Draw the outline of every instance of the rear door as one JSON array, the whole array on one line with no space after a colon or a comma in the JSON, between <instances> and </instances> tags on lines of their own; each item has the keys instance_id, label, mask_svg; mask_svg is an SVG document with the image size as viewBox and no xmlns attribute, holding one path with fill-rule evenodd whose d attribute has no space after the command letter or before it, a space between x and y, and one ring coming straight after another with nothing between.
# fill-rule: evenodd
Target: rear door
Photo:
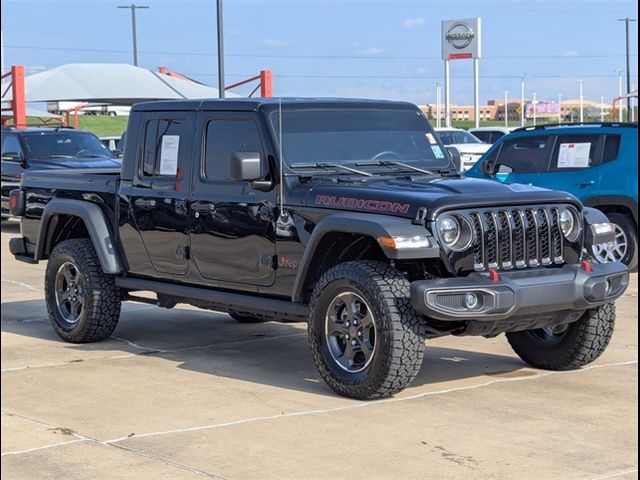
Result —
<instances>
[{"instance_id":1,"label":"rear door","mask_svg":"<svg viewBox=\"0 0 640 480\"><path fill-rule=\"evenodd\" d=\"M128 199L127 220L140 236L147 256L147 261L143 261L138 254L130 268L132 272L166 278L167 275L182 276L188 272L188 181L192 156L193 132L195 112L146 112L141 115L141 140L137 154L137 167L133 173L131 183L123 182L121 191Z\"/></svg>"},{"instance_id":2,"label":"rear door","mask_svg":"<svg viewBox=\"0 0 640 480\"><path fill-rule=\"evenodd\" d=\"M546 171L553 145L553 137L541 135L539 136L523 136L505 140L500 146L496 163L497 169L496 179L506 183L515 183L536 185L540 174Z\"/></svg>"},{"instance_id":3,"label":"rear door","mask_svg":"<svg viewBox=\"0 0 640 480\"><path fill-rule=\"evenodd\" d=\"M198 121L198 130L202 132L202 150L199 161L201 167L193 173L193 188L191 196L191 243L192 261L200 276L203 283L220 282L221 286L228 286L255 290L257 286L271 286L275 281L274 257L275 253L275 223L276 189L266 192L254 190L247 181L234 181L230 179L230 156L236 152L259 152L265 166L265 177L269 170L267 166L268 150L267 138L261 132L259 116L252 112L201 112Z\"/></svg>"},{"instance_id":4,"label":"rear door","mask_svg":"<svg viewBox=\"0 0 640 480\"><path fill-rule=\"evenodd\" d=\"M539 175L538 182L540 186L554 190L567 191L580 199L583 203L589 198L597 196L600 190L602 157L604 145L604 136L599 134L564 134L556 137L548 168Z\"/></svg>"}]
</instances>

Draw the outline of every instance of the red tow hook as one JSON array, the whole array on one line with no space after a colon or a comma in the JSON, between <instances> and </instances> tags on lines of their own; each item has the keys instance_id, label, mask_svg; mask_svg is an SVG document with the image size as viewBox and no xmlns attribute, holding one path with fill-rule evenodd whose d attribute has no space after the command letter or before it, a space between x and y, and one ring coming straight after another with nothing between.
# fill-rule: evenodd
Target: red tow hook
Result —
<instances>
[{"instance_id":1,"label":"red tow hook","mask_svg":"<svg viewBox=\"0 0 640 480\"><path fill-rule=\"evenodd\" d=\"M583 269L586 273L591 273L592 271L592 263L587 260L583 260L581 263L581 265Z\"/></svg>"},{"instance_id":2,"label":"red tow hook","mask_svg":"<svg viewBox=\"0 0 640 480\"><path fill-rule=\"evenodd\" d=\"M500 274L497 270L493 269L489 270L489 277L492 282L499 282L501 278L500 275Z\"/></svg>"}]
</instances>

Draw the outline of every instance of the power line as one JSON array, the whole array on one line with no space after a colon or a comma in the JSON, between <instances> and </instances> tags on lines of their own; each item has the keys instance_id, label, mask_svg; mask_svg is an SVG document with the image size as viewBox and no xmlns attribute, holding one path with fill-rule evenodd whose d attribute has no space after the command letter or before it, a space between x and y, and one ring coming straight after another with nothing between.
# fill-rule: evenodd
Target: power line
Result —
<instances>
[{"instance_id":1,"label":"power line","mask_svg":"<svg viewBox=\"0 0 640 480\"><path fill-rule=\"evenodd\" d=\"M282 54L244 53L226 53L225 56L230 57L299 59L342 59L351 60L355 59L370 60L441 60L441 56L403 56L381 55L350 55ZM560 59L609 58L624 58L626 55L616 54L582 54L572 55L552 54L550 55L509 55L485 56L484 59ZM79 48L15 45L5 45L5 48L31 50L84 52L95 53L108 53L129 54L128 50L111 49ZM215 53L200 52L158 51L139 51L146 55L171 55L216 57ZM637 57L638 53L634 53L630 56Z\"/></svg>"},{"instance_id":2,"label":"power line","mask_svg":"<svg viewBox=\"0 0 640 480\"><path fill-rule=\"evenodd\" d=\"M350 75L316 74L280 74L274 73L272 77L283 78L299 78L312 79L316 78L323 79L440 79L441 75ZM616 74L566 75L546 74L537 75L533 74L526 77L530 79L561 79L592 78L617 78ZM522 76L516 75L481 75L481 78L490 79L518 79ZM211 77L218 75L210 73L193 73L187 72L183 75ZM466 75L451 76L451 78L460 79L472 79L474 76ZM229 74L229 76L248 76L251 74ZM631 75L635 78L638 75Z\"/></svg>"}]
</instances>

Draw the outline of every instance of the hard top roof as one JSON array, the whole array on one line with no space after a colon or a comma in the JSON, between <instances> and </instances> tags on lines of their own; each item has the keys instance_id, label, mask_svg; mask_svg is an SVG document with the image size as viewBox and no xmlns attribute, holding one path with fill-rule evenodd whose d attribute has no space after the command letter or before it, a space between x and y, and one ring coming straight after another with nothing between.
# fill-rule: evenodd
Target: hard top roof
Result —
<instances>
[{"instance_id":1,"label":"hard top roof","mask_svg":"<svg viewBox=\"0 0 640 480\"><path fill-rule=\"evenodd\" d=\"M417 110L416 106L408 102L379 100L340 98L305 98L273 97L271 98L238 98L194 100L159 101L138 103L132 108L132 112L141 111L195 111L199 110L210 111L255 111L265 108L270 110L277 109L281 102L283 107L308 108L364 108Z\"/></svg>"}]
</instances>

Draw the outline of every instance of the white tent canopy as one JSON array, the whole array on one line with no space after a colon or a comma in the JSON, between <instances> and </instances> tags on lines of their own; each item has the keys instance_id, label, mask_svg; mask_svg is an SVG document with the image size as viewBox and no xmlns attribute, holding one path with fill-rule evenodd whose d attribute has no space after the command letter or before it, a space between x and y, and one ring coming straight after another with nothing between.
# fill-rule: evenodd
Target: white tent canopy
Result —
<instances>
[{"instance_id":1,"label":"white tent canopy","mask_svg":"<svg viewBox=\"0 0 640 480\"><path fill-rule=\"evenodd\" d=\"M190 80L163 74L127 64L67 64L25 77L26 101L33 102L75 101L97 104L131 105L143 101L183 99L218 98L218 89ZM3 101L11 99L10 90ZM231 97L239 97L234 94L226 94Z\"/></svg>"},{"instance_id":2,"label":"white tent canopy","mask_svg":"<svg viewBox=\"0 0 640 480\"><path fill-rule=\"evenodd\" d=\"M36 117L42 119L51 119L62 120L64 116L60 115L54 114L44 110L36 109L30 107L26 107L26 113L27 117ZM10 118L13 116L13 112L10 110L3 110L1 114L2 118Z\"/></svg>"}]
</instances>

